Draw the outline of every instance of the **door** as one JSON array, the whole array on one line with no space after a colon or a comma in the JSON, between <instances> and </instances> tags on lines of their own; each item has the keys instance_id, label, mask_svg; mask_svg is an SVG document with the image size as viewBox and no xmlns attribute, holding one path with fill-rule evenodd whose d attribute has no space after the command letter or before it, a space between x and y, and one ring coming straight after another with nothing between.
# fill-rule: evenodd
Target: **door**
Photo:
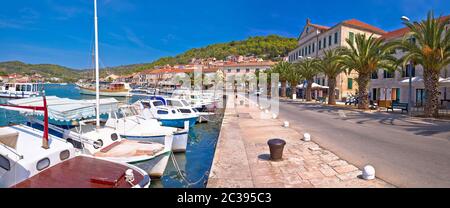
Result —
<instances>
[{"instance_id":1,"label":"door","mask_svg":"<svg viewBox=\"0 0 450 208\"><path fill-rule=\"evenodd\" d=\"M425 96L425 92L424 89L416 89L416 106L418 107L422 107L424 103Z\"/></svg>"}]
</instances>

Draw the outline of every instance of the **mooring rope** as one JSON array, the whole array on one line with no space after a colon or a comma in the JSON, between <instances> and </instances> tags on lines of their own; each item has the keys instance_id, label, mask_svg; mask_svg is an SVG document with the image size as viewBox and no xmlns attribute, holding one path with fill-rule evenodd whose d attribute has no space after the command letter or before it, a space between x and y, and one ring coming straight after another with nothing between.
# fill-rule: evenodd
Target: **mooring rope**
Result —
<instances>
[{"instance_id":1,"label":"mooring rope","mask_svg":"<svg viewBox=\"0 0 450 208\"><path fill-rule=\"evenodd\" d=\"M205 176L209 175L209 171L206 172L200 179L195 182L191 182L186 178L182 172L180 167L179 166L173 153L173 151L170 156L175 167L178 173L181 177L184 182L190 187L199 183L203 180L204 180Z\"/></svg>"}]
</instances>

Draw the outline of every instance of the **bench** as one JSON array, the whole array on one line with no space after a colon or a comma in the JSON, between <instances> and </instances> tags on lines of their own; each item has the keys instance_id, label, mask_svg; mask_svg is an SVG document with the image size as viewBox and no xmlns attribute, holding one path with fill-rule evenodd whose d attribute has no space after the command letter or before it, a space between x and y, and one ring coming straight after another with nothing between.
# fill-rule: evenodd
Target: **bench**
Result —
<instances>
[{"instance_id":1,"label":"bench","mask_svg":"<svg viewBox=\"0 0 450 208\"><path fill-rule=\"evenodd\" d=\"M392 110L393 113L395 109L403 110L402 111L402 115L404 111L409 112L408 104L407 103L403 103L393 102L391 106L387 108L387 111Z\"/></svg>"}]
</instances>

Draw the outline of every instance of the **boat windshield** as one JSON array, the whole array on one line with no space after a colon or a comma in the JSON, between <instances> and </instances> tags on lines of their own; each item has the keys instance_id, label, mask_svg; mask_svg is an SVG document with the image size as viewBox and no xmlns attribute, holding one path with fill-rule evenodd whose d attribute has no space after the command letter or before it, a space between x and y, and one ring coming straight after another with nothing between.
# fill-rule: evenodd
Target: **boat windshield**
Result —
<instances>
[{"instance_id":1,"label":"boat windshield","mask_svg":"<svg viewBox=\"0 0 450 208\"><path fill-rule=\"evenodd\" d=\"M189 103L187 101L183 100L180 101L186 106L189 106Z\"/></svg>"},{"instance_id":2,"label":"boat windshield","mask_svg":"<svg viewBox=\"0 0 450 208\"><path fill-rule=\"evenodd\" d=\"M170 106L179 107L183 107L183 105L180 101L172 100L167 100L167 104Z\"/></svg>"},{"instance_id":3,"label":"boat windshield","mask_svg":"<svg viewBox=\"0 0 450 208\"><path fill-rule=\"evenodd\" d=\"M164 106L164 103L161 101L154 101L153 104L155 107Z\"/></svg>"},{"instance_id":4,"label":"boat windshield","mask_svg":"<svg viewBox=\"0 0 450 208\"><path fill-rule=\"evenodd\" d=\"M125 107L127 108L121 108L119 109L119 113L126 117L134 116L138 115L138 113L135 108L129 107Z\"/></svg>"}]
</instances>

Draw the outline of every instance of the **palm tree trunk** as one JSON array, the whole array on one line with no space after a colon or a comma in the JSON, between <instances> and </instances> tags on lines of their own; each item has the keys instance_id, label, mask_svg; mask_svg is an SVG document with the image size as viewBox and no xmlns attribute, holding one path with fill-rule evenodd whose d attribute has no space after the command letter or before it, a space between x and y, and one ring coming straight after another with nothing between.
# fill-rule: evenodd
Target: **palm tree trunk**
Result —
<instances>
[{"instance_id":1,"label":"palm tree trunk","mask_svg":"<svg viewBox=\"0 0 450 208\"><path fill-rule=\"evenodd\" d=\"M328 97L329 95L328 104L331 105L336 105L335 93L336 85L336 78L334 77L329 77L329 90L328 95L329 93Z\"/></svg>"},{"instance_id":2,"label":"palm tree trunk","mask_svg":"<svg viewBox=\"0 0 450 208\"><path fill-rule=\"evenodd\" d=\"M286 97L286 89L287 81L283 80L282 82L281 80L281 97Z\"/></svg>"},{"instance_id":3,"label":"palm tree trunk","mask_svg":"<svg viewBox=\"0 0 450 208\"><path fill-rule=\"evenodd\" d=\"M368 87L370 79L370 74L359 74L358 78L357 79L359 93L358 96L359 103L358 104L358 108L366 110L369 109L369 100Z\"/></svg>"},{"instance_id":4,"label":"palm tree trunk","mask_svg":"<svg viewBox=\"0 0 450 208\"><path fill-rule=\"evenodd\" d=\"M306 92L306 101L312 101L312 85L314 81L315 80L308 80L308 82Z\"/></svg>"},{"instance_id":5,"label":"palm tree trunk","mask_svg":"<svg viewBox=\"0 0 450 208\"><path fill-rule=\"evenodd\" d=\"M424 70L425 95L426 99L424 109L424 116L427 117L433 117L437 118L439 115L439 108L438 110L439 102L439 73L436 73L436 70L430 70L432 69L428 70Z\"/></svg>"}]
</instances>

